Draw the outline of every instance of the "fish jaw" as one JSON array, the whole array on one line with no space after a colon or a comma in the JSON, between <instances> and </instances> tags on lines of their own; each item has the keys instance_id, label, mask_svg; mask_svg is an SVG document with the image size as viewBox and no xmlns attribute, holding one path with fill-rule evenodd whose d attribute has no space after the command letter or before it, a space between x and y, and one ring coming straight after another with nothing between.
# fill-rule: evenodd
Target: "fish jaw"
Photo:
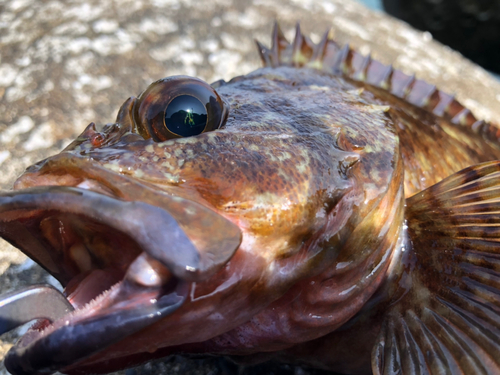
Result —
<instances>
[{"instance_id":1,"label":"fish jaw","mask_svg":"<svg viewBox=\"0 0 500 375\"><path fill-rule=\"evenodd\" d=\"M38 372L52 372L79 361L143 329L170 314L182 305L188 296L190 282L194 280L203 280L215 273L232 257L241 240L240 231L235 225L206 208L180 198L166 197L178 209L184 207L184 215L197 217L192 223L209 222L207 226L221 234L210 239L194 234L189 238L173 217L165 209L139 201L126 201L90 190L65 186L43 186L5 193L0 196L0 234L42 265L66 286L65 293L76 310L51 324L47 321L37 323L8 354L5 364L13 374L26 374Z\"/></svg>"},{"instance_id":2,"label":"fish jaw","mask_svg":"<svg viewBox=\"0 0 500 375\"><path fill-rule=\"evenodd\" d=\"M8 353L5 359L5 367L13 374L19 375L26 374L51 373L67 366L81 361L115 343L120 341L169 315L183 304L188 294L188 285L174 279L162 287L150 287L138 286L126 277L85 306L49 325L44 321L38 323L29 331L19 341Z\"/></svg>"},{"instance_id":3,"label":"fish jaw","mask_svg":"<svg viewBox=\"0 0 500 375\"><path fill-rule=\"evenodd\" d=\"M33 373L29 368L38 369L41 365L47 372L57 370L70 372L89 362L92 368L108 358L133 355L140 341L140 352L154 352L159 348L206 340L221 334L243 323L282 295L294 281L303 277L311 271L311 265L303 255L309 255L314 259L314 254L307 254L308 247L290 257L280 260L259 256L255 251L264 244L242 227L234 235L241 244L230 262L223 261L218 268L197 266L205 272L186 273L180 268L171 267L167 269L179 283L175 293L185 303L180 303L178 310L160 321L147 320L150 324L135 331L118 328L122 335L115 341L106 341L110 348L102 347L100 351L83 352L78 343L85 338L85 330L71 330L66 337L61 337L67 330L65 321L61 320L60 326L44 327L42 334L30 333L13 349L7 362L15 374ZM84 195L96 200L91 206L88 199L80 202L82 212L88 206L98 207L93 217L101 215L97 212L105 206L108 199L117 204L117 196L127 204L153 204L161 206L164 200L166 209L190 239L195 238L197 225L193 225L193 220L197 218L201 220L199 215L185 216L188 200L159 192L155 187L100 168L88 160L71 155L61 155L53 158L45 164L50 173L43 169L25 174L15 186L22 189L9 194L14 197L31 194L47 205L46 199L34 193L54 194L53 201L64 209L71 206L61 198L65 196ZM118 284L84 311L94 314L96 310L103 313L94 316L94 333L108 319L107 310L99 307L102 303L113 305L118 301L115 296L129 295L133 292L119 293L119 289L131 290L129 284ZM2 235L29 254L56 276L71 290L79 290L71 282L72 272L54 268L41 257L29 252L29 246L15 242L18 237L8 238L6 229ZM118 275L124 280L133 270L133 260L147 255L154 256L154 251L144 251L139 244L128 251L129 260ZM229 320L213 324L213 329L199 330L194 334L189 334L200 319L213 319L221 314L221 310L232 316ZM221 223L220 227L205 231L217 242L227 237L230 228L225 228ZM79 358L61 355L57 350L66 350L71 342L76 347L70 352L82 354ZM3 205L6 213L1 221L12 223L13 216L20 214L7 208L8 203ZM78 320L69 320L69 327L84 327L89 319ZM59 227L48 226L45 230L49 239L54 232L60 232ZM149 287L142 295L159 294L163 291L156 287L151 291ZM184 281L197 281L189 285L190 289L186 300ZM280 267L287 270L286 280L278 279L283 273L276 271ZM163 332L172 332L172 336L157 336L160 326ZM64 362L52 363L51 359L57 356L64 358ZM135 244L136 239L129 235L124 242ZM138 313L145 307L143 302L134 311ZM145 304L149 308L150 300L159 298L144 298ZM54 264L64 264L64 259L55 259ZM48 364L37 362L37 358L45 358ZM46 222L60 225L57 218ZM57 247L57 240L51 239L46 242L54 242L53 248ZM352 211L345 210L346 220ZM19 368L20 364L27 366L25 371ZM207 221L212 224L216 221L212 217ZM199 239L196 244L203 244L203 239ZM40 227L41 219L34 224ZM313 237L309 243L316 243ZM169 314L161 312L162 317ZM311 263L320 263L316 259ZM80 260L77 254L76 263ZM153 233L161 232L153 229Z\"/></svg>"},{"instance_id":4,"label":"fish jaw","mask_svg":"<svg viewBox=\"0 0 500 375\"><path fill-rule=\"evenodd\" d=\"M246 354L260 350L275 350L313 337L303 336L297 328L315 325L312 335L319 336L337 328L352 316L376 289L385 270L385 247L366 248L353 240L351 246L345 246L357 227L370 240L374 221L379 224L386 218L373 210L378 206L390 206L390 197L383 201L389 181L395 180L397 141L385 108L369 105L358 90L345 93L341 83L332 80L332 87L317 86L325 77L311 83L307 80L297 92L296 80L276 79L276 74L263 71L249 77L250 85L240 80L228 85L223 93L232 105L226 126L218 131L157 143L134 132L130 112L134 99L127 101L120 111L120 121L105 127L100 136L92 125L62 153L32 166L15 184L16 189L53 185L76 187L128 202L139 202L165 208L189 238L204 245L226 239L227 231L206 229L210 240L195 237L201 226L198 215L186 215L186 205L193 201L239 227L242 242L229 262L223 257L194 273L187 300L170 316L59 370L77 373L79 368L97 370L101 364L113 362L116 370L124 366L122 359L133 358L152 358L185 345L198 350L196 343L208 343L202 352ZM323 278L323 273L341 288L330 288L338 310L330 323L320 325L312 321L302 325L302 307L294 311L286 307L286 300L302 302L312 312L317 309L316 296L295 298L293 285L307 292L312 277ZM255 327L250 327L255 340L248 340L248 334L240 336L237 329L264 310L263 317L272 322L281 317L279 310L292 322L289 332L272 332L272 337ZM310 115L295 113L297 121L288 121L305 96L310 94L321 105ZM382 264L372 278L359 285L359 278L370 271L372 257L381 258ZM221 338L227 332L236 333L233 347L227 347ZM259 343L247 348L238 338ZM283 69L284 76L297 74L293 69ZM344 120L344 112L352 113L349 123ZM176 278L181 270L167 268ZM218 255L208 247L206 254ZM259 88L270 83L269 91ZM258 100L246 106L259 93ZM323 303L325 309L331 309L331 304ZM282 309L273 307L274 300ZM215 223L211 218L204 225ZM387 220L388 227L395 220Z\"/></svg>"}]
</instances>

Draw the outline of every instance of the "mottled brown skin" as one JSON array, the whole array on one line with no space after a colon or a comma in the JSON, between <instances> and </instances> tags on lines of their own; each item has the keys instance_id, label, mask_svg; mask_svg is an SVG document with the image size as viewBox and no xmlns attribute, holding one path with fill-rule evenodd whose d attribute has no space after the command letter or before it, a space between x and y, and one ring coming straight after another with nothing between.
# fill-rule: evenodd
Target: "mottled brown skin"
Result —
<instances>
[{"instance_id":1,"label":"mottled brown skin","mask_svg":"<svg viewBox=\"0 0 500 375\"><path fill-rule=\"evenodd\" d=\"M334 330L355 314L379 285L390 256L391 237L383 245L372 239L373 249L363 239L366 235L351 237L353 231L375 230L380 225L376 216L381 215L389 220L401 220L401 212L392 203L400 185L401 175L396 173L398 162L398 145L394 127L386 113L386 108L365 101L356 87L336 77L305 69L264 69L220 87L217 91L230 103L229 117L223 129L195 137L157 143L126 132L120 138L106 133L103 146L95 147L84 137L56 158L31 168L16 184L17 189L39 184L76 185L88 179L110 190L118 190L121 198L145 200L117 186L110 186L109 174L118 172L172 194L200 202L236 223L243 231L242 245L228 266L213 278L193 286L193 298L167 320L101 354L94 361L136 352L138 347L149 351L165 346L204 341L215 337L213 347L228 352L254 352L256 346L265 351L279 349L323 335L325 330ZM304 304L300 310L289 308L287 290L298 281L308 277L308 281L296 284L294 288L305 289L315 280L309 277L326 271L329 279L339 284L327 304L320 308L315 300L331 294L328 290L314 288L296 303ZM291 324L304 327L273 332L260 323L257 328L240 325L252 317L272 320L281 308L286 311ZM332 302L342 306L324 327L296 312L308 308L322 315ZM91 179L78 167L73 175L65 160L70 157L92 161ZM315 103L314 111L305 113L302 103L307 98ZM381 269L368 279L361 276L378 263ZM356 291L341 297L337 296L359 284ZM229 342L232 335L240 337L246 342ZM399 228L393 225L388 236L396 236ZM223 311L230 318L212 320ZM226 284L224 290L214 293L222 282ZM204 330L201 318L211 322ZM238 334L238 325L245 335ZM116 133L124 130L112 127Z\"/></svg>"},{"instance_id":2,"label":"mottled brown skin","mask_svg":"<svg viewBox=\"0 0 500 375\"><path fill-rule=\"evenodd\" d=\"M294 48L312 66L269 66L215 87L228 106L228 119L221 129L191 137L157 142L148 137L145 125L134 121L138 100L132 98L123 105L115 124L106 126L100 134L91 126L61 154L32 166L15 184L15 189L52 185L75 186L129 201L139 201L154 204L165 196L179 197L201 204L237 225L241 229L242 241L234 256L215 274L200 278L191 283L189 297L178 310L154 324L60 370L71 373L106 372L172 353L203 353L235 355L254 355L256 359L270 357L266 353L281 359L348 373L367 373L371 371L370 354L381 329L386 310L401 291L409 258L400 250L408 244L404 225L405 199L468 166L500 158L500 147L468 126L456 126L446 116L440 117L399 98L394 94L337 72L328 50L332 45L312 47L300 34ZM287 65L283 49L276 47L263 54L269 65ZM104 247L88 250L103 263L103 253L115 258L119 249ZM77 266L60 265L60 280L66 285ZM76 325L90 316L85 312L71 321ZM138 255L142 251L134 246L125 253ZM199 224L190 230L203 230Z\"/></svg>"}]
</instances>

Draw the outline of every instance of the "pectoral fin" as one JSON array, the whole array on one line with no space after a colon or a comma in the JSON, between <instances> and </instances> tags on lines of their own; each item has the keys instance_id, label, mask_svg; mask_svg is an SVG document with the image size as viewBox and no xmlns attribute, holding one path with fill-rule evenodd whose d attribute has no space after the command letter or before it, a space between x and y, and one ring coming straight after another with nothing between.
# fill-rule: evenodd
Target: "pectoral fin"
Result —
<instances>
[{"instance_id":1,"label":"pectoral fin","mask_svg":"<svg viewBox=\"0 0 500 375\"><path fill-rule=\"evenodd\" d=\"M474 166L461 171L407 200L408 247L402 254L404 268L372 354L372 368L374 374L500 374L500 160Z\"/></svg>"}]
</instances>

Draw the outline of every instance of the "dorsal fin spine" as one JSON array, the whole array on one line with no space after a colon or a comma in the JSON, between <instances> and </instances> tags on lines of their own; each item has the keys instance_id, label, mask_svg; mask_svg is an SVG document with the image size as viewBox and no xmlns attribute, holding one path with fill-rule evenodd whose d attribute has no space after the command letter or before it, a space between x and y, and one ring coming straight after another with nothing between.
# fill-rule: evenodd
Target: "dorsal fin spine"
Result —
<instances>
[{"instance_id":1,"label":"dorsal fin spine","mask_svg":"<svg viewBox=\"0 0 500 375\"><path fill-rule=\"evenodd\" d=\"M471 114L470 110L466 109L468 108L463 108L459 113L454 116L451 120L454 124L461 125L466 125L467 123L467 118L469 114Z\"/></svg>"},{"instance_id":2,"label":"dorsal fin spine","mask_svg":"<svg viewBox=\"0 0 500 375\"><path fill-rule=\"evenodd\" d=\"M270 56L270 52L268 48L263 45L257 40L255 40L258 50L260 57L262 61L263 65L267 67L272 66Z\"/></svg>"},{"instance_id":3,"label":"dorsal fin spine","mask_svg":"<svg viewBox=\"0 0 500 375\"><path fill-rule=\"evenodd\" d=\"M435 86L395 69L390 65L385 65L373 59L370 55L364 56L352 49L347 44L342 47L329 37L330 32L326 32L319 43L315 44L301 32L299 23L296 27L296 34L292 45L286 40L278 24L275 23L273 31L273 44L270 50L257 41L259 52L264 65L275 67L285 65L291 65L297 67L307 66L325 71L334 74L342 74L352 79L366 83L385 90L392 94L432 113L456 124L471 128L475 132L481 134L487 140L498 142L500 135L500 127L496 124L484 122L479 123L475 116L452 96L439 90Z\"/></svg>"},{"instance_id":4,"label":"dorsal fin spine","mask_svg":"<svg viewBox=\"0 0 500 375\"><path fill-rule=\"evenodd\" d=\"M329 39L328 40L329 32L331 31L327 30L323 35L319 43L315 46L312 58L310 59L314 62L322 62L324 58L325 54L325 52Z\"/></svg>"},{"instance_id":5,"label":"dorsal fin spine","mask_svg":"<svg viewBox=\"0 0 500 375\"><path fill-rule=\"evenodd\" d=\"M366 82L367 77L368 73L368 69L370 65L372 59L371 58L371 54L369 54L363 58L359 67L355 68L355 71L353 75L353 78L360 81Z\"/></svg>"},{"instance_id":6,"label":"dorsal fin spine","mask_svg":"<svg viewBox=\"0 0 500 375\"><path fill-rule=\"evenodd\" d=\"M335 57L335 59L332 65L333 66L327 67L329 68L328 70L334 73L345 73L347 70L347 62L349 58L350 50L349 44L345 44L337 53Z\"/></svg>"}]
</instances>

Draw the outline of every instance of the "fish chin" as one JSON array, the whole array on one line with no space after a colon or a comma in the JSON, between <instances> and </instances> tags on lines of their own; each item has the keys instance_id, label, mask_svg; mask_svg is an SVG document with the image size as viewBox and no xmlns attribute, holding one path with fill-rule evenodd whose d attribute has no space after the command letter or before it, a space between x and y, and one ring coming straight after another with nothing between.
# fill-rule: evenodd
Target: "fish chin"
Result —
<instances>
[{"instance_id":1,"label":"fish chin","mask_svg":"<svg viewBox=\"0 0 500 375\"><path fill-rule=\"evenodd\" d=\"M87 189L64 186L44 186L0 194L0 236L13 244L44 267L65 286L65 295L76 310L54 322L40 319L10 351L5 360L6 367L14 374L51 373L78 362L155 323L180 307L187 297L191 281L204 279L214 273L228 261L240 243L240 236L230 222L204 207L198 207L198 213L204 212L232 229L233 239L222 243L223 257L212 257L216 245L203 238L190 238L172 215L163 208L139 201L126 201ZM195 203L169 197L178 203L190 205Z\"/></svg>"}]
</instances>

